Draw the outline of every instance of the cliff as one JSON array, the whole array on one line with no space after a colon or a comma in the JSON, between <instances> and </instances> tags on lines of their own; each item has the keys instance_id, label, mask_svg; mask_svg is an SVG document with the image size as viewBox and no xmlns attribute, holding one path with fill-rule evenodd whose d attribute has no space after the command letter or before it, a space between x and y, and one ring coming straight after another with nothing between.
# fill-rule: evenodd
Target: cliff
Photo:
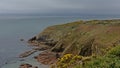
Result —
<instances>
[{"instance_id":1,"label":"cliff","mask_svg":"<svg viewBox=\"0 0 120 68\"><path fill-rule=\"evenodd\" d=\"M29 44L30 43L38 44L35 46L41 46L41 44L44 44L44 46L49 46L50 51L55 52L61 52L62 55L69 53L77 55L87 56L91 56L92 54L99 55L106 55L104 54L112 48L115 47L119 44L120 44L120 20L118 19L115 20L98 20L82 21L78 21L65 24L60 25L56 25L48 27L46 29L36 36L29 40Z\"/></svg>"}]
</instances>

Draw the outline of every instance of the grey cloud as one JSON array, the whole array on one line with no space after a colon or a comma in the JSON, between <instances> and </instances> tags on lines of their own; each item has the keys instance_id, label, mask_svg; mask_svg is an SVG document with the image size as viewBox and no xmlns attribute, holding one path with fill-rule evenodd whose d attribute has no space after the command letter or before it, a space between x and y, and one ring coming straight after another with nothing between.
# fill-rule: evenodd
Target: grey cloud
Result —
<instances>
[{"instance_id":1,"label":"grey cloud","mask_svg":"<svg viewBox=\"0 0 120 68\"><path fill-rule=\"evenodd\" d=\"M57 14L62 13L72 13L75 14L73 13L83 14L81 13L88 14L120 14L119 11L120 13L120 0L0 0L0 13L42 13L40 14L49 13L57 13L55 14L59 13Z\"/></svg>"}]
</instances>

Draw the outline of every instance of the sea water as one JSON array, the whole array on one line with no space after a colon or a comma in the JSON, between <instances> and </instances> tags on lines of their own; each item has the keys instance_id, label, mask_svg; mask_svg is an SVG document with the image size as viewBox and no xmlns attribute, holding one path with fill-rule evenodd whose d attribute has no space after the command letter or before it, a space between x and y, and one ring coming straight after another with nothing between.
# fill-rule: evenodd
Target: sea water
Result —
<instances>
[{"instance_id":1,"label":"sea water","mask_svg":"<svg viewBox=\"0 0 120 68\"><path fill-rule=\"evenodd\" d=\"M20 61L18 60L22 60L18 58L19 54L31 49L32 48L27 42L28 39L38 34L47 27L50 26L54 25L67 23L73 21L81 20L98 19L109 19L118 18L120 17L108 16L76 16L78 17L74 16L59 16L61 17L57 16L43 16L45 17L39 16L4 16L6 17L0 16L0 68L2 67L3 68L18 68L18 67L21 63L25 63L38 64L34 59L28 58L24 61ZM20 39L24 39L24 41L20 41ZM39 67L43 68L43 67L41 64Z\"/></svg>"}]
</instances>

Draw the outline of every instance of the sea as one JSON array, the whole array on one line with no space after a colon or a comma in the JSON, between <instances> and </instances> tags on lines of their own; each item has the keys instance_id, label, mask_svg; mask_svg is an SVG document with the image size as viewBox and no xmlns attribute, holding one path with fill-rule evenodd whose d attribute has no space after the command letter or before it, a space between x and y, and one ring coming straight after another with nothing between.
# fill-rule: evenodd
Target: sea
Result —
<instances>
[{"instance_id":1,"label":"sea","mask_svg":"<svg viewBox=\"0 0 120 68\"><path fill-rule=\"evenodd\" d=\"M119 19L120 17L120 16L0 16L0 68L18 68L21 63L28 63L28 62L32 64L34 63L35 64L39 64L39 63L36 63L36 61L30 58L33 57L35 55L37 55L37 53L32 56L28 58L24 61L20 61L21 59L19 57L20 54L28 50L32 49L32 45L31 47L27 42L27 40L43 31L46 27L54 25L62 24L71 22L75 21L84 20L91 20L95 19L99 20L110 19ZM44 68L42 67L46 68L40 64L39 66L39 68ZM20 41L20 39L24 39L24 41Z\"/></svg>"}]
</instances>

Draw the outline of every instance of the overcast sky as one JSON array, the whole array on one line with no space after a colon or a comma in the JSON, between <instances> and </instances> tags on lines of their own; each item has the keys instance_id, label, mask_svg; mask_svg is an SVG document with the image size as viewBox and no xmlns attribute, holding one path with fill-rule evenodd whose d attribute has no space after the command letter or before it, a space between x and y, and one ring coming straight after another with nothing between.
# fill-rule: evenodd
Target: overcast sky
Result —
<instances>
[{"instance_id":1,"label":"overcast sky","mask_svg":"<svg viewBox=\"0 0 120 68\"><path fill-rule=\"evenodd\" d=\"M120 16L120 0L0 0L0 13L31 13L35 14L33 13L46 14L119 14Z\"/></svg>"}]
</instances>

